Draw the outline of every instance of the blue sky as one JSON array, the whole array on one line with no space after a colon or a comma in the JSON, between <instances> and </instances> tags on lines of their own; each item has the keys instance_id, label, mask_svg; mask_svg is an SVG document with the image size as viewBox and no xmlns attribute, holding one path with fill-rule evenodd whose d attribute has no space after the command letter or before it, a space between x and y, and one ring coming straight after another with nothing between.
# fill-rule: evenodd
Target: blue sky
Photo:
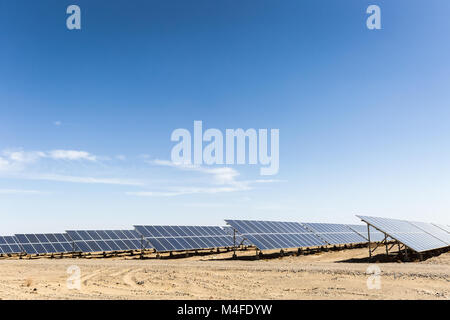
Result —
<instances>
[{"instance_id":1,"label":"blue sky","mask_svg":"<svg viewBox=\"0 0 450 320\"><path fill-rule=\"evenodd\" d=\"M0 233L33 232L51 232L79 228L127 228L134 224L222 224L225 218L267 219L297 221L357 222L355 214L371 215L450 223L450 89L449 1L428 1L247 1L44 1L34 2L17 0L0 3ZM280 128L280 170L276 176L262 177L256 165L206 166L192 170L167 165L172 147L169 135L177 128L193 129L193 120L202 120L205 128L231 129ZM82 30L70 31L66 28L66 8L71 4L79 5L82 12ZM366 9L371 3L381 6L382 30L369 31L366 27Z\"/></svg>"}]
</instances>

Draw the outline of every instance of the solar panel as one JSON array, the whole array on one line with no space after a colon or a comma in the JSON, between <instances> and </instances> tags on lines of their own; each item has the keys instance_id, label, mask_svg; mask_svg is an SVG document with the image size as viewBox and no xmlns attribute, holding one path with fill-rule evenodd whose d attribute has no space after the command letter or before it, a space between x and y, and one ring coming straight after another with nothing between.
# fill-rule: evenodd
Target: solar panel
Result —
<instances>
[{"instance_id":1,"label":"solar panel","mask_svg":"<svg viewBox=\"0 0 450 320\"><path fill-rule=\"evenodd\" d=\"M443 248L449 246L447 244L405 220L401 220L386 218L362 216L356 216L365 222L384 232L394 239L397 240L413 250L417 252L423 252L440 248Z\"/></svg>"},{"instance_id":2,"label":"solar panel","mask_svg":"<svg viewBox=\"0 0 450 320\"><path fill-rule=\"evenodd\" d=\"M433 225L434 225L447 232L450 233L450 226L448 226L440 224L433 223Z\"/></svg>"},{"instance_id":3,"label":"solar panel","mask_svg":"<svg viewBox=\"0 0 450 320\"><path fill-rule=\"evenodd\" d=\"M362 236L367 239L367 242L369 240L368 233L368 229L367 225L357 225L351 224L353 225L347 225L348 227ZM370 227L370 241L373 242L379 242L384 241L385 237L384 233L381 232L372 227ZM390 239L388 236L388 240Z\"/></svg>"},{"instance_id":4,"label":"solar panel","mask_svg":"<svg viewBox=\"0 0 450 320\"><path fill-rule=\"evenodd\" d=\"M27 254L39 254L62 253L73 252L73 245L70 239L67 234L61 233L56 233L54 234L15 234L16 238L21 246Z\"/></svg>"},{"instance_id":5,"label":"solar panel","mask_svg":"<svg viewBox=\"0 0 450 320\"><path fill-rule=\"evenodd\" d=\"M331 245L345 244L358 243L362 243L367 242L367 239L343 224L325 223L302 223L306 228L314 232L321 238Z\"/></svg>"},{"instance_id":6,"label":"solar panel","mask_svg":"<svg viewBox=\"0 0 450 320\"><path fill-rule=\"evenodd\" d=\"M141 226L135 226L136 231L146 238L158 252L179 251L215 248L226 247L230 247L234 246L233 237L226 233L221 227L211 226Z\"/></svg>"},{"instance_id":7,"label":"solar panel","mask_svg":"<svg viewBox=\"0 0 450 320\"><path fill-rule=\"evenodd\" d=\"M146 241L142 241L141 237L135 230L70 230L66 232L73 241L78 251L85 252L101 252L124 251L147 249L151 248Z\"/></svg>"},{"instance_id":8,"label":"solar panel","mask_svg":"<svg viewBox=\"0 0 450 320\"><path fill-rule=\"evenodd\" d=\"M300 223L294 222L259 221L245 220L224 220L257 247L261 250L276 249L290 248L309 247L326 245L327 244L312 232L304 228Z\"/></svg>"},{"instance_id":9,"label":"solar panel","mask_svg":"<svg viewBox=\"0 0 450 320\"><path fill-rule=\"evenodd\" d=\"M450 233L449 233L434 225L430 223L410 221L412 224L426 232L449 245L450 247Z\"/></svg>"},{"instance_id":10,"label":"solar panel","mask_svg":"<svg viewBox=\"0 0 450 320\"><path fill-rule=\"evenodd\" d=\"M23 253L23 250L19 244L15 236L0 236L0 254L16 254Z\"/></svg>"},{"instance_id":11,"label":"solar panel","mask_svg":"<svg viewBox=\"0 0 450 320\"><path fill-rule=\"evenodd\" d=\"M222 229L228 234L234 237L235 235L236 239L236 245L245 244L245 245L249 245L250 244L248 240L247 240L238 232L234 233L234 231L235 229L229 226L222 226Z\"/></svg>"}]
</instances>

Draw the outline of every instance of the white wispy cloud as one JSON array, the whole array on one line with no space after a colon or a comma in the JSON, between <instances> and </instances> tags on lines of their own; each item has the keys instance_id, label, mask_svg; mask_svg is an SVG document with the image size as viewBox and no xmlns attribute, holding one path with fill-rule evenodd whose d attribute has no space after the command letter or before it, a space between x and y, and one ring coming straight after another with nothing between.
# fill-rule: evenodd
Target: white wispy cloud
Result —
<instances>
[{"instance_id":1,"label":"white wispy cloud","mask_svg":"<svg viewBox=\"0 0 450 320\"><path fill-rule=\"evenodd\" d=\"M10 162L23 163L31 163L36 161L41 158L46 156L47 155L43 152L39 151L35 151L27 152L20 150L4 150L2 153L4 158L8 159Z\"/></svg>"},{"instance_id":2,"label":"white wispy cloud","mask_svg":"<svg viewBox=\"0 0 450 320\"><path fill-rule=\"evenodd\" d=\"M257 179L253 180L249 180L245 181L245 182L253 184L261 184L274 183L287 182L287 180L275 179Z\"/></svg>"},{"instance_id":3,"label":"white wispy cloud","mask_svg":"<svg viewBox=\"0 0 450 320\"><path fill-rule=\"evenodd\" d=\"M130 186L140 186L144 185L141 181L118 178L109 178L86 176L58 174L50 173L48 174L36 173L36 167L33 167L33 164L38 165L40 160L65 161L86 161L100 164L98 160L102 160L105 158L98 157L86 151L58 149L47 151L26 151L17 149L15 150L3 150L0 154L0 173L4 176L11 178L15 178L29 180L41 180L78 183L93 184L127 185Z\"/></svg>"},{"instance_id":4,"label":"white wispy cloud","mask_svg":"<svg viewBox=\"0 0 450 320\"><path fill-rule=\"evenodd\" d=\"M126 160L126 156L124 155L123 155L119 154L121 155L116 155L116 157L115 157L117 160L124 161Z\"/></svg>"},{"instance_id":5,"label":"white wispy cloud","mask_svg":"<svg viewBox=\"0 0 450 320\"><path fill-rule=\"evenodd\" d=\"M17 172L22 171L25 165L22 161L11 160L8 156L0 156L0 173L6 173Z\"/></svg>"},{"instance_id":6,"label":"white wispy cloud","mask_svg":"<svg viewBox=\"0 0 450 320\"><path fill-rule=\"evenodd\" d=\"M9 161L8 161L2 157L0 157L0 170L4 170L8 168L10 164Z\"/></svg>"},{"instance_id":7,"label":"white wispy cloud","mask_svg":"<svg viewBox=\"0 0 450 320\"><path fill-rule=\"evenodd\" d=\"M101 184L120 185L137 186L141 186L145 184L141 181L124 179L114 178L100 178L96 177L76 176L65 175L51 174L36 174L34 175L28 175L24 178L32 180L41 180L63 182L79 183L92 184Z\"/></svg>"},{"instance_id":8,"label":"white wispy cloud","mask_svg":"<svg viewBox=\"0 0 450 320\"><path fill-rule=\"evenodd\" d=\"M49 192L45 192L36 190L30 190L12 189L0 189L0 194L5 195L28 195L26 194L33 195L42 194L46 194Z\"/></svg>"},{"instance_id":9,"label":"white wispy cloud","mask_svg":"<svg viewBox=\"0 0 450 320\"><path fill-rule=\"evenodd\" d=\"M232 184L236 182L235 179L239 176L239 172L233 168L227 167L213 167L209 168L191 164L189 163L175 163L171 161L165 160L161 160L157 159L152 161L148 161L148 163L161 166L165 166L177 168L181 170L194 171L200 172L206 174L212 175L214 180L218 184Z\"/></svg>"},{"instance_id":10,"label":"white wispy cloud","mask_svg":"<svg viewBox=\"0 0 450 320\"><path fill-rule=\"evenodd\" d=\"M86 151L74 150L70 150L56 149L58 150L44 151L34 151L12 150L5 150L2 152L3 158L8 160L12 163L19 163L21 164L32 163L44 158L47 158L55 160L67 160L72 161L79 160L96 161L98 157Z\"/></svg>"},{"instance_id":11,"label":"white wispy cloud","mask_svg":"<svg viewBox=\"0 0 450 320\"><path fill-rule=\"evenodd\" d=\"M155 159L146 162L153 165L172 167L180 170L197 172L208 175L212 177L212 185L207 187L183 186L177 186L164 189L166 190L149 191L127 192L128 195L131 195L143 197L169 197L185 195L200 194L214 194L235 192L253 190L252 184L259 183L265 183L278 182L274 180L265 180L263 179L242 181L236 180L240 173L236 170L229 167L207 167L195 165L188 163L175 163L171 161Z\"/></svg>"},{"instance_id":12,"label":"white wispy cloud","mask_svg":"<svg viewBox=\"0 0 450 320\"><path fill-rule=\"evenodd\" d=\"M99 157L86 151L78 150L54 149L56 150L43 151L5 150L0 153L0 172L2 176L21 179L90 184L103 184L145 187L148 183L142 181L119 177L99 177L98 174L91 175L75 174L58 174L57 172L47 173L42 173L38 166L40 160L44 159L56 161L87 161L96 164L102 165L104 157ZM189 164L179 164L164 160L150 160L146 158L145 162L149 163L153 165L170 167L184 171L195 172L205 176L205 182L199 186L182 184L180 185L173 185L180 180L168 180L169 184L165 187L161 186L154 190L142 190L127 192L128 195L147 197L168 197L184 195L203 194L214 194L235 192L252 190L254 185L258 184L280 182L280 180L259 179L255 180L239 180L240 173L236 169L228 167L208 167ZM122 162L126 160L125 156L119 155L114 158L121 160Z\"/></svg>"},{"instance_id":13,"label":"white wispy cloud","mask_svg":"<svg viewBox=\"0 0 450 320\"><path fill-rule=\"evenodd\" d=\"M96 161L97 157L85 151L69 150L54 150L47 152L47 156L53 159L58 160L81 160Z\"/></svg>"},{"instance_id":14,"label":"white wispy cloud","mask_svg":"<svg viewBox=\"0 0 450 320\"><path fill-rule=\"evenodd\" d=\"M234 192L239 191L250 190L249 186L230 186L228 187L194 187L176 188L172 188L173 191L151 191L131 192L127 192L126 195L131 195L145 197L168 197L184 195L195 194L212 194Z\"/></svg>"}]
</instances>

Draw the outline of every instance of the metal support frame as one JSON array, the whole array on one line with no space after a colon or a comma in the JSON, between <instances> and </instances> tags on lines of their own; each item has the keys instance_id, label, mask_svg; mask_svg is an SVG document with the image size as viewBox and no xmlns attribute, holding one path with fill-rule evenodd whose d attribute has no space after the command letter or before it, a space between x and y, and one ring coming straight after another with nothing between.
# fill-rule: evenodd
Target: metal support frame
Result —
<instances>
[{"instance_id":1,"label":"metal support frame","mask_svg":"<svg viewBox=\"0 0 450 320\"><path fill-rule=\"evenodd\" d=\"M388 234L380 230L378 230L384 234L384 238L383 241L376 243L376 245L374 249L372 251L371 245L370 230L370 226L371 225L367 224L368 232L368 240L369 256L369 260L373 259L372 258L372 253L374 253L378 248L382 244L384 244L386 252L386 255L389 256L389 253L395 245L395 242L389 249L388 240ZM400 243L398 243L399 245L399 252L400 250Z\"/></svg>"},{"instance_id":2,"label":"metal support frame","mask_svg":"<svg viewBox=\"0 0 450 320\"><path fill-rule=\"evenodd\" d=\"M233 228L233 259L237 257L236 252L236 229Z\"/></svg>"},{"instance_id":3,"label":"metal support frame","mask_svg":"<svg viewBox=\"0 0 450 320\"><path fill-rule=\"evenodd\" d=\"M397 243L394 242L388 250L390 250L391 251L395 245ZM388 242L386 242L386 247L388 244Z\"/></svg>"},{"instance_id":4,"label":"metal support frame","mask_svg":"<svg viewBox=\"0 0 450 320\"><path fill-rule=\"evenodd\" d=\"M144 253L144 237L145 236L141 235L141 246L140 259L143 259Z\"/></svg>"},{"instance_id":5,"label":"metal support frame","mask_svg":"<svg viewBox=\"0 0 450 320\"><path fill-rule=\"evenodd\" d=\"M387 236L385 233L384 242L384 243L386 251L386 255L388 256L389 254L389 250L387 240Z\"/></svg>"},{"instance_id":6,"label":"metal support frame","mask_svg":"<svg viewBox=\"0 0 450 320\"><path fill-rule=\"evenodd\" d=\"M408 250L410 250L405 244L401 243L393 237L392 237L388 234L382 230L379 229L371 225L365 221L363 220L367 225L368 231L368 236L369 258L369 262L372 258L372 253L381 245L379 244L384 244L386 249L386 255L389 256L389 251L393 251L392 250L397 243L398 247L398 253L401 254L403 250L403 255L407 261L409 259L408 254ZM384 234L384 240L378 243L377 243L376 247L372 250L371 248L370 229L371 226L375 229ZM389 247L388 237L392 239L395 242ZM418 253L422 257L422 253Z\"/></svg>"}]
</instances>

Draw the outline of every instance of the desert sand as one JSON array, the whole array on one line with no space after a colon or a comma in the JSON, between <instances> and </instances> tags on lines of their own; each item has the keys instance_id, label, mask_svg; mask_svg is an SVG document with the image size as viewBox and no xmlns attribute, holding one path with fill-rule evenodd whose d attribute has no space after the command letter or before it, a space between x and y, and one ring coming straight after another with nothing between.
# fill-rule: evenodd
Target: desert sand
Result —
<instances>
[{"instance_id":1,"label":"desert sand","mask_svg":"<svg viewBox=\"0 0 450 320\"><path fill-rule=\"evenodd\" d=\"M364 258L368 256L367 248L359 248L301 256L286 256L281 258L252 260L229 260L231 253L224 253L178 259L157 259L153 258L140 260L136 257L121 257L102 259L71 258L57 259L44 258L31 260L14 258L0 259L0 299L198 299L450 299L450 252L419 262L399 262L375 263L380 269L381 289L368 289L366 271L370 264ZM81 273L81 289L68 289L67 284L68 275L67 270L71 266L77 266ZM238 252L239 256L254 255L254 251Z\"/></svg>"}]
</instances>

